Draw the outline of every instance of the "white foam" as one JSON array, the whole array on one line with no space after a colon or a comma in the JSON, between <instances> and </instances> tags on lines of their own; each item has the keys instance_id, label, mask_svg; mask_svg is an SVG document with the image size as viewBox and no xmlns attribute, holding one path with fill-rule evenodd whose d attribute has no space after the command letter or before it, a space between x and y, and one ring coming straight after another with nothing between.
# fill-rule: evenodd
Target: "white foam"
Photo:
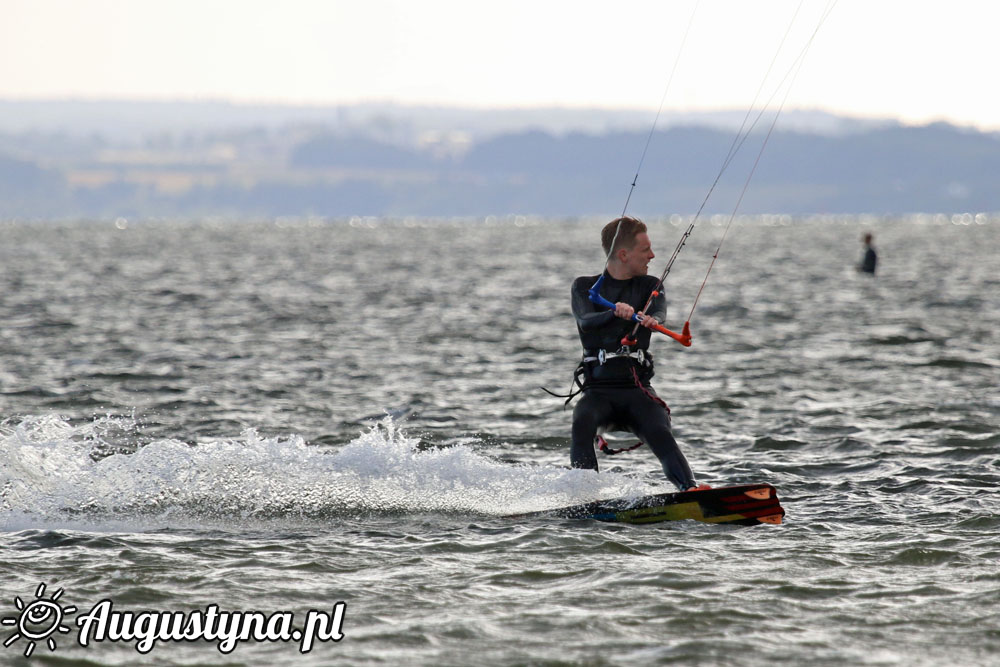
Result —
<instances>
[{"instance_id":1,"label":"white foam","mask_svg":"<svg viewBox=\"0 0 1000 667\"><path fill-rule=\"evenodd\" d=\"M527 512L603 498L640 495L651 491L646 485L625 475L502 462L480 452L476 446L422 447L388 417L342 448L310 446L300 436L262 437L254 430L244 431L239 437L195 444L166 439L151 442L128 454L98 455L121 446L113 440L130 431L128 420L108 417L77 425L55 417L39 417L0 425L0 525L48 525L81 518L91 521L147 521L154 525L170 519L242 520L297 517L307 520L367 514L440 512L491 515Z\"/></svg>"}]
</instances>

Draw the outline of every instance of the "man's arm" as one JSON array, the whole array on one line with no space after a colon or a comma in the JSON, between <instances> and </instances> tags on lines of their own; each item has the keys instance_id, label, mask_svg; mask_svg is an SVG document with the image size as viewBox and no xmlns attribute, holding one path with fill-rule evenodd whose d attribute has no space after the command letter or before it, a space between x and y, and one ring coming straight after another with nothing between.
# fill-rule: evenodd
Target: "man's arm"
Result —
<instances>
[{"instance_id":1,"label":"man's arm","mask_svg":"<svg viewBox=\"0 0 1000 667\"><path fill-rule=\"evenodd\" d=\"M591 331L604 327L615 318L615 311L599 308L589 300L588 291L596 278L581 277L574 281L571 291L572 310L578 326L581 331Z\"/></svg>"}]
</instances>

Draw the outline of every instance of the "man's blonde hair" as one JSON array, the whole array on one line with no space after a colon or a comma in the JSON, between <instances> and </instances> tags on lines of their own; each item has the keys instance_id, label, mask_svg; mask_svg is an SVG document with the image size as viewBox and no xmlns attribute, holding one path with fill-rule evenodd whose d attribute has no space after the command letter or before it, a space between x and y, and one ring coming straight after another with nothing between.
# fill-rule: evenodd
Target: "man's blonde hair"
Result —
<instances>
[{"instance_id":1,"label":"man's blonde hair","mask_svg":"<svg viewBox=\"0 0 1000 667\"><path fill-rule=\"evenodd\" d=\"M635 244L637 234L648 232L645 223L635 218L625 216L614 220L603 227L601 235L602 246L606 255L610 257L612 253L611 244L615 243L615 249L625 248L630 250Z\"/></svg>"}]
</instances>

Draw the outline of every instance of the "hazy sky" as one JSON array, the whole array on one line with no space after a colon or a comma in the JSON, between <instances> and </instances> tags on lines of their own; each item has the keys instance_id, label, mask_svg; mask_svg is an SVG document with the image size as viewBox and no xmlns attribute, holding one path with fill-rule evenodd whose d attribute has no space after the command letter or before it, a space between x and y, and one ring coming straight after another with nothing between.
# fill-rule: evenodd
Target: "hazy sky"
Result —
<instances>
[{"instance_id":1,"label":"hazy sky","mask_svg":"<svg viewBox=\"0 0 1000 667\"><path fill-rule=\"evenodd\" d=\"M220 99L250 102L332 104L365 101L388 101L481 107L580 106L656 108L660 102L687 26L692 25L665 102L667 110L746 108L757 90L800 0L653 0L616 2L523 0L499 2L453 0L2 0L0 24L0 98L63 98ZM889 116L916 123L939 119L1000 130L996 37L1000 24L1000 3L975 0L839 0L815 39L788 99L788 108L816 108L862 116ZM773 90L816 27L828 0L804 0L766 90Z\"/></svg>"}]
</instances>

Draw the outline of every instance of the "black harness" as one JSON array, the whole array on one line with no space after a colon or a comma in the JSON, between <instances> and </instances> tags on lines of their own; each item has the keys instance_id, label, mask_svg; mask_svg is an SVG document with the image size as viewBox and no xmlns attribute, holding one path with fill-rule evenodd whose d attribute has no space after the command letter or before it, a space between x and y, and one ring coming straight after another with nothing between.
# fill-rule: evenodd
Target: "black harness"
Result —
<instances>
[{"instance_id":1,"label":"black harness","mask_svg":"<svg viewBox=\"0 0 1000 667\"><path fill-rule=\"evenodd\" d=\"M566 394L557 394L543 387L543 391L555 397L566 399L563 406L567 406L577 395L592 387L611 388L646 388L653 374L653 360L650 352L640 349L634 351L625 346L614 352L609 352L603 349L593 350L584 350L583 357L574 371L570 392ZM618 377L594 377L594 370L612 362L618 364L628 364L629 372Z\"/></svg>"}]
</instances>

